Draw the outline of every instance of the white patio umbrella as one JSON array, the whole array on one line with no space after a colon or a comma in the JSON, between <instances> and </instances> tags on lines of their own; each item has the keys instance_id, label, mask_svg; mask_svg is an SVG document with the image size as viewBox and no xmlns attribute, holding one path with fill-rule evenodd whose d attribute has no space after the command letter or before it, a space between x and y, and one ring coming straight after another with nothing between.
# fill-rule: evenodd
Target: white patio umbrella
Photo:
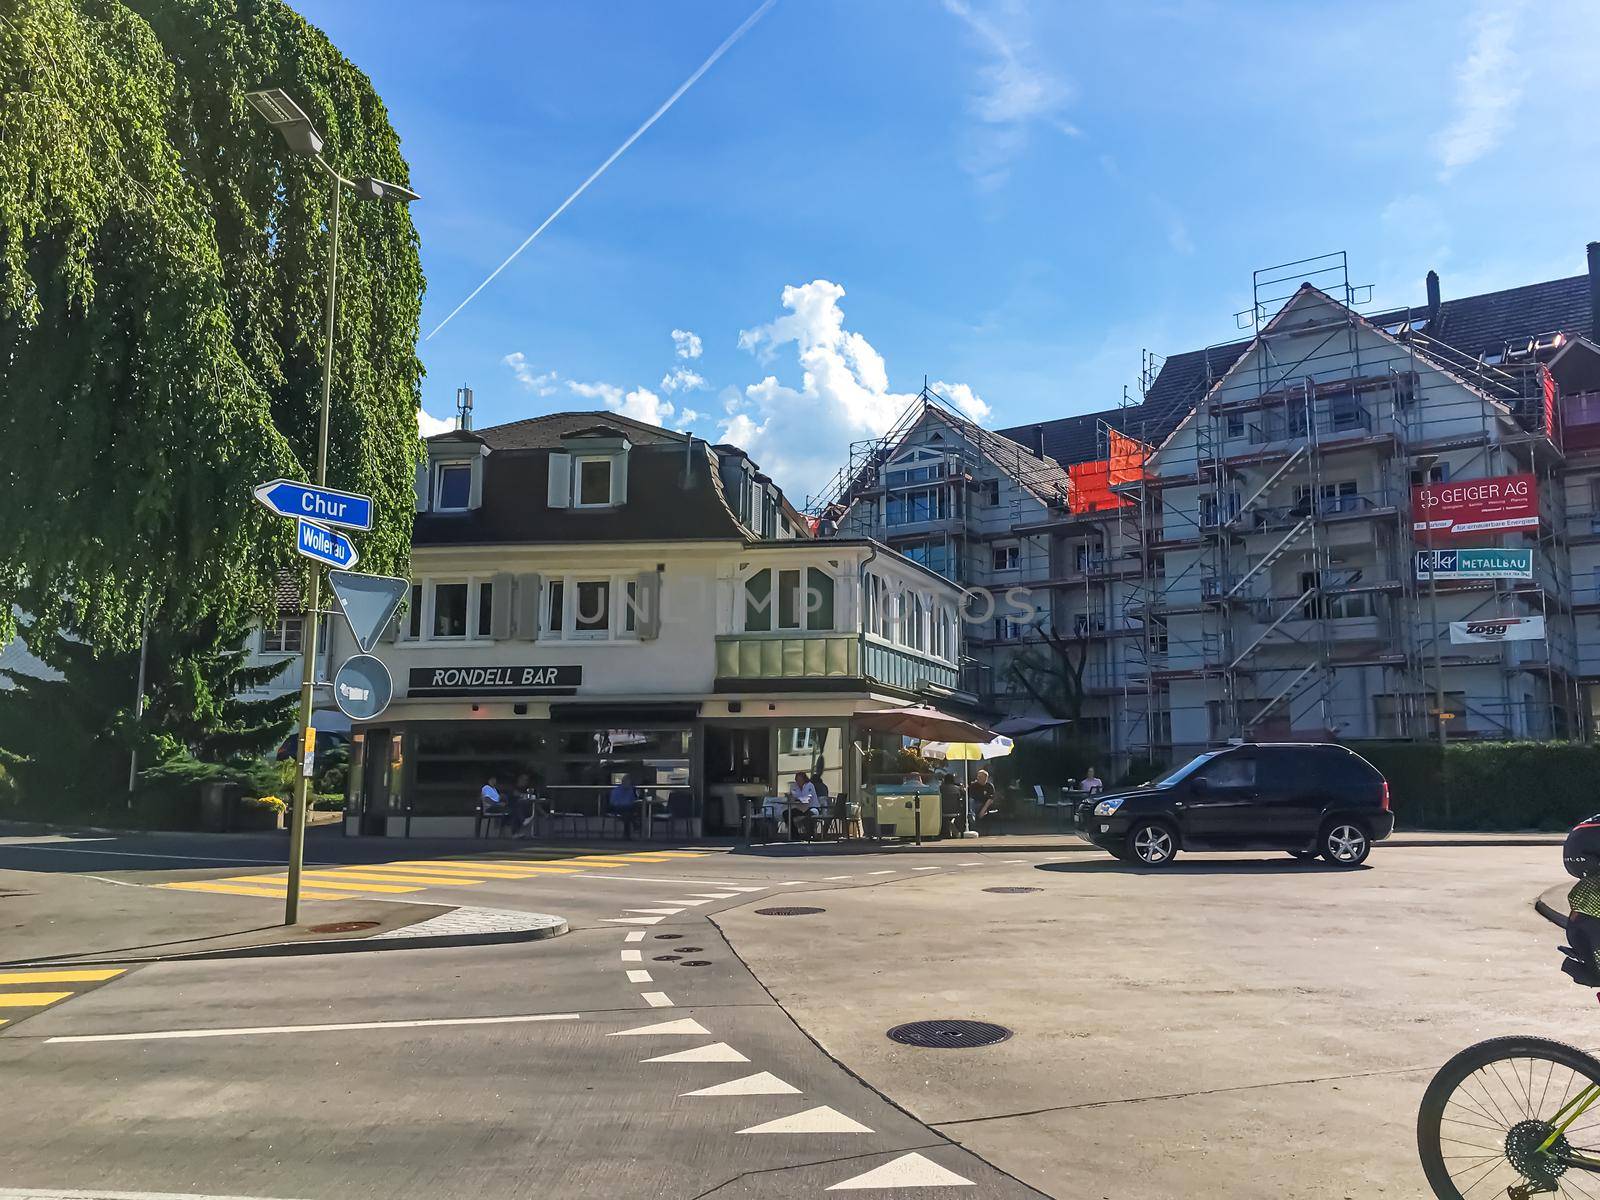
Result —
<instances>
[{"instance_id":1,"label":"white patio umbrella","mask_svg":"<svg viewBox=\"0 0 1600 1200\"><path fill-rule=\"evenodd\" d=\"M1014 746L1012 739L1001 735L996 735L986 742L930 742L922 745L921 752L925 758L944 760L948 762L959 761L963 762L963 790L967 797L967 814L969 831L973 822L968 777L971 762L1006 756L1012 753Z\"/></svg>"}]
</instances>

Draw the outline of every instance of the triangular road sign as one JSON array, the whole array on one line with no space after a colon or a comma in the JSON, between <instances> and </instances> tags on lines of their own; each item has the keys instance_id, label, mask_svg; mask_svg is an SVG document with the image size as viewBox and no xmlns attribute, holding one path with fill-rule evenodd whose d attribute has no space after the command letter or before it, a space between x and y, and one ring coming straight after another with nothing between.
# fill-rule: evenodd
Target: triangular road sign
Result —
<instances>
[{"instance_id":1,"label":"triangular road sign","mask_svg":"<svg viewBox=\"0 0 1600 1200\"><path fill-rule=\"evenodd\" d=\"M410 582L402 578L335 570L329 572L330 583L357 643L363 652L372 651L409 590Z\"/></svg>"}]
</instances>

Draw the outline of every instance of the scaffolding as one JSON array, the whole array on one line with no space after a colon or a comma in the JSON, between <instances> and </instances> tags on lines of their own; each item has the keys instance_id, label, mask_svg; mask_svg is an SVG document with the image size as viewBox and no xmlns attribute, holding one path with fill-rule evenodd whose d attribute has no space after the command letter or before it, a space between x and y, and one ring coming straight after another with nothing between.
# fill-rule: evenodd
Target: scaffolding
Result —
<instances>
[{"instance_id":1,"label":"scaffolding","mask_svg":"<svg viewBox=\"0 0 1600 1200\"><path fill-rule=\"evenodd\" d=\"M1549 371L1532 353L1519 363L1468 359L1426 335L1427 314L1410 311L1384 318L1382 340L1356 308L1371 292L1351 282L1343 252L1255 271L1251 307L1236 316L1254 337L1229 369L1214 373L1208 347L1204 378L1188 400L1188 437L1174 437L1148 478L1123 483L1118 541L1143 569L1123 608L1139 635L1131 640L1123 693L1129 750L1159 759L1173 753L1173 687L1203 682L1207 708L1203 735L1178 738L1181 750L1237 737L1337 736L1353 728L1388 737L1413 738L1477 727L1510 737L1557 736L1570 730L1578 696L1567 552L1560 428ZM1414 527L1410 499L1414 473L1449 454L1456 478L1534 472L1551 504L1538 533L1534 579L1420 585L1413 567L1425 543ZM1433 624L1424 601L1448 600L1458 619L1537 614L1546 617L1545 641L1483 646L1484 655L1442 650L1449 623ZM1501 668L1498 701L1451 687L1450 677L1489 664ZM1543 696L1524 696L1520 681L1542 676ZM1314 318L1286 319L1297 296ZM1358 669L1366 685L1351 689L1348 677Z\"/></svg>"}]
</instances>

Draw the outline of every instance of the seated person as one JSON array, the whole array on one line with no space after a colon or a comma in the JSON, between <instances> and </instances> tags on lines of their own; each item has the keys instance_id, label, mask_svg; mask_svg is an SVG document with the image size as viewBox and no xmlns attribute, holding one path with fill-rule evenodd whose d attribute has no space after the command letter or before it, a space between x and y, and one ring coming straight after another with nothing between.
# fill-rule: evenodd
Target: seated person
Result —
<instances>
[{"instance_id":1,"label":"seated person","mask_svg":"<svg viewBox=\"0 0 1600 1200\"><path fill-rule=\"evenodd\" d=\"M1079 785L1080 790L1087 795L1093 795L1099 793L1103 788L1103 781L1097 776L1094 766L1089 766Z\"/></svg>"},{"instance_id":2,"label":"seated person","mask_svg":"<svg viewBox=\"0 0 1600 1200\"><path fill-rule=\"evenodd\" d=\"M787 803L785 817L789 821L791 836L811 837L815 834L818 798L816 788L805 771L797 771L786 795Z\"/></svg>"},{"instance_id":3,"label":"seated person","mask_svg":"<svg viewBox=\"0 0 1600 1200\"><path fill-rule=\"evenodd\" d=\"M977 807L975 821L980 822L994 811L998 800L998 793L991 780L987 770L980 769L976 774L969 789L970 799Z\"/></svg>"},{"instance_id":4,"label":"seated person","mask_svg":"<svg viewBox=\"0 0 1600 1200\"><path fill-rule=\"evenodd\" d=\"M625 775L610 791L607 802L610 813L621 822L627 838L631 840L640 819L640 809L638 795L631 775Z\"/></svg>"},{"instance_id":5,"label":"seated person","mask_svg":"<svg viewBox=\"0 0 1600 1200\"><path fill-rule=\"evenodd\" d=\"M952 835L965 830L967 815L965 790L957 780L952 772L946 772L940 783L941 812L943 829L946 835Z\"/></svg>"}]
</instances>

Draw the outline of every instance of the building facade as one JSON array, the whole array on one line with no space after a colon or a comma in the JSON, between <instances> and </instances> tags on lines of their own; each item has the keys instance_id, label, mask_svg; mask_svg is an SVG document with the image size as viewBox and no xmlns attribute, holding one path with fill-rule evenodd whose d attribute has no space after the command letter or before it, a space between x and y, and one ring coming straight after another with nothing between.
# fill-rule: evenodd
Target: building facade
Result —
<instances>
[{"instance_id":1,"label":"building facade","mask_svg":"<svg viewBox=\"0 0 1600 1200\"><path fill-rule=\"evenodd\" d=\"M860 710L959 699L957 591L948 580L870 539L819 541L782 493L738 447L718 445L607 413L562 413L478 431L461 430L429 439L427 464L418 473L410 600L377 651L393 678L396 698L379 720L355 725L349 831L416 836L471 832L479 789L491 774L505 790L523 776L557 811L582 814L591 829L611 787L625 777L701 833L737 832L744 801L772 794L797 770L810 771L835 797L859 787L863 739L852 722ZM352 649L342 628L336 658Z\"/></svg>"}]
</instances>

